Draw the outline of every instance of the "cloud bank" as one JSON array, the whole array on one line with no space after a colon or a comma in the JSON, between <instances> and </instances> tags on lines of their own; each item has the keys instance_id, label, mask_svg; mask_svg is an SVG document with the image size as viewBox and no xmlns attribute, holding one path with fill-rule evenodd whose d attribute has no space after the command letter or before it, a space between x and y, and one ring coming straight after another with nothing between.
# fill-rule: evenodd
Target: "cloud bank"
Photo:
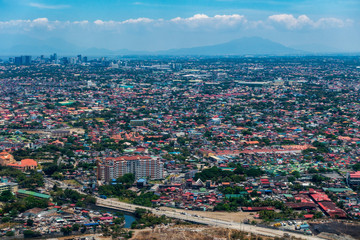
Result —
<instances>
[{"instance_id":1,"label":"cloud bank","mask_svg":"<svg viewBox=\"0 0 360 240\"><path fill-rule=\"evenodd\" d=\"M359 27L359 23L350 19L344 19L331 17L314 19L306 15L279 14L267 16L262 19L251 19L241 14L217 15L211 16L204 14L196 14L190 17L177 17L169 19L139 18L133 18L120 21L99 19L92 21L88 20L68 21L50 20L46 18L0 21L0 37L19 39L18 35L39 39L58 38L80 46L113 49L119 49L126 48L136 50L157 50L208 45L219 43L246 36L258 36L282 43L286 45L312 43L321 44L325 43L332 46L344 45L357 50L360 39Z\"/></svg>"},{"instance_id":2,"label":"cloud bank","mask_svg":"<svg viewBox=\"0 0 360 240\"><path fill-rule=\"evenodd\" d=\"M119 30L126 27L134 27L134 25L139 25L156 28L161 28L172 27L184 29L208 29L235 28L239 27L246 28L274 28L283 27L289 30L302 29L342 28L353 25L353 21L349 19L329 18L321 18L317 20L314 20L305 15L301 15L297 17L290 14L282 14L269 16L266 20L249 20L243 15L236 14L228 15L220 15L210 16L203 14L195 14L194 16L186 18L178 17L169 20L144 18L129 19L121 21L117 21L111 20L107 21L99 19L94 21L82 20L84 21L51 21L46 18L39 18L32 20L20 20L0 21L0 30L5 31L27 31L33 28L40 28L51 31L58 29L63 29L69 27L104 29L105 30ZM40 5L43 7L50 8L54 8L64 6L50 6ZM33 4L33 5L40 6L39 4Z\"/></svg>"},{"instance_id":3,"label":"cloud bank","mask_svg":"<svg viewBox=\"0 0 360 240\"><path fill-rule=\"evenodd\" d=\"M297 18L290 14L281 14L277 15L273 15L268 17L269 22L274 23L276 23L284 26L288 29L292 30L295 29L299 29L307 27L318 29L316 28L341 28L352 25L353 21L349 19L344 20L336 18L321 18L316 21L309 18L309 17L305 15L301 15L297 17Z\"/></svg>"}]
</instances>

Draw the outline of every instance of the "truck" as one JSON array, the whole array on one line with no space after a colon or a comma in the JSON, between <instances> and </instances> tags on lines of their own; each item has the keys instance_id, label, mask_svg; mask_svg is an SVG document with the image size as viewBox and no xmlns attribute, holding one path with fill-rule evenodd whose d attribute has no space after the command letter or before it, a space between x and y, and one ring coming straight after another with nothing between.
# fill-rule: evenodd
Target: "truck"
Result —
<instances>
[{"instance_id":1,"label":"truck","mask_svg":"<svg viewBox=\"0 0 360 240\"><path fill-rule=\"evenodd\" d=\"M101 195L98 197L105 199L107 199L107 196L103 195Z\"/></svg>"}]
</instances>

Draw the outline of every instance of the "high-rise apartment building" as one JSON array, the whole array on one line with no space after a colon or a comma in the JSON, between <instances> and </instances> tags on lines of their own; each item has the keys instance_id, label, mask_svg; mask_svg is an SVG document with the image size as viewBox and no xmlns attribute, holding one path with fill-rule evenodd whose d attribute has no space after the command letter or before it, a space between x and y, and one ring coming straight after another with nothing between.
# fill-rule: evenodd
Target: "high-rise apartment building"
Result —
<instances>
[{"instance_id":1,"label":"high-rise apartment building","mask_svg":"<svg viewBox=\"0 0 360 240\"><path fill-rule=\"evenodd\" d=\"M31 58L33 57L29 56L22 56L18 57L15 57L15 59L14 63L17 65L30 65L31 63Z\"/></svg>"},{"instance_id":2,"label":"high-rise apartment building","mask_svg":"<svg viewBox=\"0 0 360 240\"><path fill-rule=\"evenodd\" d=\"M114 158L110 157L104 159L98 163L98 179L104 181L108 182L112 180L122 176L125 174L130 173L134 174L136 179L144 177L148 177L151 179L159 179L163 178L163 164L159 159L159 158L148 156L134 155L136 156L123 156Z\"/></svg>"},{"instance_id":3,"label":"high-rise apartment building","mask_svg":"<svg viewBox=\"0 0 360 240\"><path fill-rule=\"evenodd\" d=\"M346 176L346 178L347 184L352 186L353 185L360 185L360 171L356 171L358 172L348 172Z\"/></svg>"}]
</instances>

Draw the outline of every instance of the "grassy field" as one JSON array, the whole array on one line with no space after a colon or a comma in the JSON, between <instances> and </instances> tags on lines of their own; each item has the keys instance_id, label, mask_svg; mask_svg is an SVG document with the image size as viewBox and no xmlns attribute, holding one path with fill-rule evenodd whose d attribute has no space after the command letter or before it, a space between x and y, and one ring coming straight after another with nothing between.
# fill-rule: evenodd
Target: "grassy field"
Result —
<instances>
[{"instance_id":1,"label":"grassy field","mask_svg":"<svg viewBox=\"0 0 360 240\"><path fill-rule=\"evenodd\" d=\"M171 208L165 207L161 207L160 209L179 212L185 212L189 214L212 218L222 220L229 221L229 220L234 222L243 223L245 219L249 219L251 221L259 221L258 219L254 219L254 213L242 212L222 212L200 211L196 211L180 209Z\"/></svg>"},{"instance_id":2,"label":"grassy field","mask_svg":"<svg viewBox=\"0 0 360 240\"><path fill-rule=\"evenodd\" d=\"M64 180L63 182L69 185L77 186L79 187L82 185L75 180Z\"/></svg>"}]
</instances>

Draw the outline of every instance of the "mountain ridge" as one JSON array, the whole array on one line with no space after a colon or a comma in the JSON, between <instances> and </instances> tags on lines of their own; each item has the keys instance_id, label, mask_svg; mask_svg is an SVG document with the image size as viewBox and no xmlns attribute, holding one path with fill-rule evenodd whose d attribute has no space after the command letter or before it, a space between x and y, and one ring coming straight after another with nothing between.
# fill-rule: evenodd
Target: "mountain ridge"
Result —
<instances>
[{"instance_id":1,"label":"mountain ridge","mask_svg":"<svg viewBox=\"0 0 360 240\"><path fill-rule=\"evenodd\" d=\"M35 41L32 39L29 41L24 40L26 43L17 42L12 46L2 50L3 55L6 54L31 54L35 55L46 54L51 54L55 52L59 55L83 54L96 56L109 55L170 55L179 56L183 55L206 56L219 56L230 55L234 56L253 55L289 55L306 54L308 52L291 48L270 40L258 37L245 37L226 42L212 45L186 48L173 49L157 51L140 51L124 49L115 50L111 50L104 48L99 48L95 47L89 48L80 47L61 39L52 39Z\"/></svg>"}]
</instances>

